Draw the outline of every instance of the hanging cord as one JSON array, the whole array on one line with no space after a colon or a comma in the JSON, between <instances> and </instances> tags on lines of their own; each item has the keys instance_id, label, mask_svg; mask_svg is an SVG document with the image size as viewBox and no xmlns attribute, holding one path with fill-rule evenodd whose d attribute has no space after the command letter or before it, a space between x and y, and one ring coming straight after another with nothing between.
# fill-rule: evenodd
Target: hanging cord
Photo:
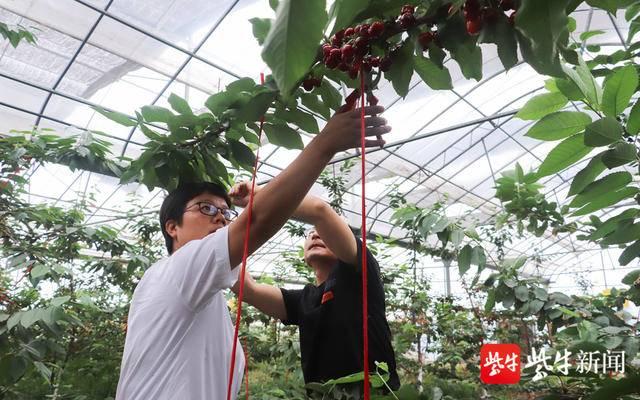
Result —
<instances>
[{"instance_id":1,"label":"hanging cord","mask_svg":"<svg viewBox=\"0 0 640 400\"><path fill-rule=\"evenodd\" d=\"M364 392L364 400L370 400L369 375L369 357L368 334L368 302L367 279L366 216L365 191L365 131L365 73L362 68L360 71L360 87L361 107L360 111L361 139L361 158L362 162L361 173L361 201L362 229L362 260L361 264L362 286L362 306L363 336Z\"/></svg>"},{"instance_id":2,"label":"hanging cord","mask_svg":"<svg viewBox=\"0 0 640 400\"><path fill-rule=\"evenodd\" d=\"M253 201L254 199L257 168L259 157L259 146L256 153L252 175L252 183L248 206L248 218L245 232L242 264L240 274L240 282L238 295L237 310L232 351L227 394L227 400L231 400L231 392L233 383L237 346L241 316L247 260L248 256L248 246L250 234L250 228L252 216ZM263 129L264 119L263 115L260 120L259 131L259 142L260 144ZM261 82L264 86L264 74L260 74ZM247 359L245 359L245 371L248 371ZM248 380L247 382L247 399L248 397Z\"/></svg>"}]
</instances>

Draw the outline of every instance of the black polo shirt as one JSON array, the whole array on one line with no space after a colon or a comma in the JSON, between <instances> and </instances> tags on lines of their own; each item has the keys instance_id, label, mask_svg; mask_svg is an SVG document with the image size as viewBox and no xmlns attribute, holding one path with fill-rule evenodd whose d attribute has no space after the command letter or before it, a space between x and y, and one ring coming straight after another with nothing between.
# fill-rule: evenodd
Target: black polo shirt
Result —
<instances>
[{"instance_id":1,"label":"black polo shirt","mask_svg":"<svg viewBox=\"0 0 640 400\"><path fill-rule=\"evenodd\" d=\"M318 286L307 284L303 289L297 290L281 289L283 296L288 319L282 322L286 325L298 325L300 340L302 366L305 382L321 382L363 371L362 289L361 262L361 241L356 238L358 251L358 267L340 261L334 266L327 280ZM386 362L390 371L390 379L387 384L394 390L400 386L396 368L395 356L391 343L391 333L385 314L385 296L378 263L367 249L369 360L371 374L375 373L375 361Z\"/></svg>"}]
</instances>

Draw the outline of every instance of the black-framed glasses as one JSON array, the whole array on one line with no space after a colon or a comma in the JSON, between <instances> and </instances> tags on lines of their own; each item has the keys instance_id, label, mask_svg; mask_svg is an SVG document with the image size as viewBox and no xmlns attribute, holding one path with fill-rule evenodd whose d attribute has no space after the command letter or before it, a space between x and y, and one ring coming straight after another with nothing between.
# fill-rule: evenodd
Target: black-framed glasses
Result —
<instances>
[{"instance_id":1,"label":"black-framed glasses","mask_svg":"<svg viewBox=\"0 0 640 400\"><path fill-rule=\"evenodd\" d=\"M233 221L238 216L238 212L234 210L227 208L220 208L210 203L206 202L197 202L186 208L185 211L186 211L195 206L197 206L199 211L203 214L209 216L215 216L220 212L227 221Z\"/></svg>"}]
</instances>

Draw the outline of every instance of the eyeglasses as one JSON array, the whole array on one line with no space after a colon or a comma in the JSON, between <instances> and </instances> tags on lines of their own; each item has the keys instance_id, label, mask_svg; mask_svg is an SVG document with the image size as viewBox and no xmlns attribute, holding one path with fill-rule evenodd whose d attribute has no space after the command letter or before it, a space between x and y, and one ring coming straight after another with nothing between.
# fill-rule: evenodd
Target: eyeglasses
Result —
<instances>
[{"instance_id":1,"label":"eyeglasses","mask_svg":"<svg viewBox=\"0 0 640 400\"><path fill-rule=\"evenodd\" d=\"M227 208L220 208L210 203L206 202L197 202L186 208L185 211L186 211L195 206L197 206L200 212L205 215L210 216L216 216L220 212L227 221L232 221L238 216L238 212L234 210Z\"/></svg>"}]
</instances>

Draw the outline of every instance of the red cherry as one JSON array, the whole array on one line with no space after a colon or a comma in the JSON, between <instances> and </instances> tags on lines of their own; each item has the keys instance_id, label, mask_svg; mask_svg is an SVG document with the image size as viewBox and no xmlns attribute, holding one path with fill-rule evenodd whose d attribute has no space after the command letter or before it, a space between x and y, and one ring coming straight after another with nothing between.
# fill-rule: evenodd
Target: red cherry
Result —
<instances>
[{"instance_id":1,"label":"red cherry","mask_svg":"<svg viewBox=\"0 0 640 400\"><path fill-rule=\"evenodd\" d=\"M331 39L331 41L332 45L337 47L341 46L342 42L343 41L335 36L334 35Z\"/></svg>"},{"instance_id":2,"label":"red cherry","mask_svg":"<svg viewBox=\"0 0 640 400\"><path fill-rule=\"evenodd\" d=\"M330 52L330 58L340 60L341 56L341 50L338 48L332 48Z\"/></svg>"},{"instance_id":3,"label":"red cherry","mask_svg":"<svg viewBox=\"0 0 640 400\"><path fill-rule=\"evenodd\" d=\"M342 62L338 64L338 69L341 71L345 72L349 71L350 68L349 65L343 62Z\"/></svg>"},{"instance_id":4,"label":"red cherry","mask_svg":"<svg viewBox=\"0 0 640 400\"><path fill-rule=\"evenodd\" d=\"M385 57L380 60L380 70L383 71L389 71L390 67L391 67L392 61L389 57Z\"/></svg>"},{"instance_id":5,"label":"red cherry","mask_svg":"<svg viewBox=\"0 0 640 400\"><path fill-rule=\"evenodd\" d=\"M344 38L345 34L345 30L338 30L334 35L337 39L342 40Z\"/></svg>"},{"instance_id":6,"label":"red cherry","mask_svg":"<svg viewBox=\"0 0 640 400\"><path fill-rule=\"evenodd\" d=\"M355 52L353 47L349 44L346 44L342 47L341 52L341 58L343 62L348 63L353 60L354 54Z\"/></svg>"},{"instance_id":7,"label":"red cherry","mask_svg":"<svg viewBox=\"0 0 640 400\"><path fill-rule=\"evenodd\" d=\"M380 61L379 57L371 57L369 61L370 63L373 67L379 67L380 65Z\"/></svg>"},{"instance_id":8,"label":"red cherry","mask_svg":"<svg viewBox=\"0 0 640 400\"><path fill-rule=\"evenodd\" d=\"M360 37L355 40L354 45L356 51L359 52L366 51L366 47L368 46L369 42L370 41L366 38L364 37Z\"/></svg>"},{"instance_id":9,"label":"red cherry","mask_svg":"<svg viewBox=\"0 0 640 400\"><path fill-rule=\"evenodd\" d=\"M408 5L404 5L401 10L401 14L406 14L404 13L413 14L415 11L415 6L407 4Z\"/></svg>"},{"instance_id":10,"label":"red cherry","mask_svg":"<svg viewBox=\"0 0 640 400\"><path fill-rule=\"evenodd\" d=\"M409 28L415 24L415 19L414 15L409 13L404 13L400 18L399 22L400 26L404 29L408 29Z\"/></svg>"},{"instance_id":11,"label":"red cherry","mask_svg":"<svg viewBox=\"0 0 640 400\"><path fill-rule=\"evenodd\" d=\"M369 33L370 25L365 23L361 25L361 30L360 28L359 35L362 37L368 37L369 35Z\"/></svg>"},{"instance_id":12,"label":"red cherry","mask_svg":"<svg viewBox=\"0 0 640 400\"><path fill-rule=\"evenodd\" d=\"M344 35L345 37L349 37L354 35L355 31L353 27L350 27L345 30Z\"/></svg>"},{"instance_id":13,"label":"red cherry","mask_svg":"<svg viewBox=\"0 0 640 400\"><path fill-rule=\"evenodd\" d=\"M383 33L385 28L384 23L380 21L375 21L377 22L372 23L370 27L368 32L370 37L378 37Z\"/></svg>"},{"instance_id":14,"label":"red cherry","mask_svg":"<svg viewBox=\"0 0 640 400\"><path fill-rule=\"evenodd\" d=\"M357 34L359 34L362 28L362 26L361 25L357 25L354 29L354 33Z\"/></svg>"},{"instance_id":15,"label":"red cherry","mask_svg":"<svg viewBox=\"0 0 640 400\"><path fill-rule=\"evenodd\" d=\"M313 90L314 86L314 83L312 79L310 78L308 78L304 80L302 85L304 89L305 90L309 92Z\"/></svg>"},{"instance_id":16,"label":"red cherry","mask_svg":"<svg viewBox=\"0 0 640 400\"><path fill-rule=\"evenodd\" d=\"M327 68L332 69L336 68L340 62L339 59L329 57L324 62Z\"/></svg>"},{"instance_id":17,"label":"red cherry","mask_svg":"<svg viewBox=\"0 0 640 400\"><path fill-rule=\"evenodd\" d=\"M325 58L329 56L332 48L333 47L329 44L323 44L322 48L323 54L323 55Z\"/></svg>"},{"instance_id":18,"label":"red cherry","mask_svg":"<svg viewBox=\"0 0 640 400\"><path fill-rule=\"evenodd\" d=\"M482 28L482 23L480 19L475 19L473 20L468 20L466 23L466 28L469 35L475 35L479 34L479 33Z\"/></svg>"},{"instance_id":19,"label":"red cherry","mask_svg":"<svg viewBox=\"0 0 640 400\"><path fill-rule=\"evenodd\" d=\"M419 35L418 40L423 49L424 50L428 49L429 44L433 41L434 37L433 33L429 31L425 32L424 32Z\"/></svg>"}]
</instances>

